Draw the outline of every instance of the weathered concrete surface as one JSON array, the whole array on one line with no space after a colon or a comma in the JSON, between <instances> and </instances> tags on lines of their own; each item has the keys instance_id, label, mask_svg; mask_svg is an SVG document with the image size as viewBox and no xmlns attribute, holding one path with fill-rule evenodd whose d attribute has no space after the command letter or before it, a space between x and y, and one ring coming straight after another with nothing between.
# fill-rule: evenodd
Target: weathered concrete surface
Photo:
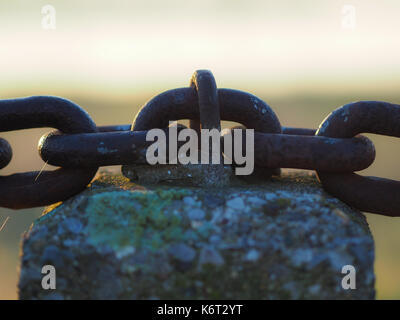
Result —
<instances>
[{"instance_id":1,"label":"weathered concrete surface","mask_svg":"<svg viewBox=\"0 0 400 320\"><path fill-rule=\"evenodd\" d=\"M19 294L21 299L228 299L370 299L374 298L374 243L364 216L328 195L321 189L314 176L287 174L256 185L245 184L216 189L206 188L186 188L166 186L144 187L133 183L121 176L103 175L85 191L63 203L48 208L23 238L20 269ZM57 290L41 289L41 267L46 264L54 265L57 272ZM356 290L344 290L341 285L343 276L341 272L344 265L353 265L356 269Z\"/></svg>"}]
</instances>

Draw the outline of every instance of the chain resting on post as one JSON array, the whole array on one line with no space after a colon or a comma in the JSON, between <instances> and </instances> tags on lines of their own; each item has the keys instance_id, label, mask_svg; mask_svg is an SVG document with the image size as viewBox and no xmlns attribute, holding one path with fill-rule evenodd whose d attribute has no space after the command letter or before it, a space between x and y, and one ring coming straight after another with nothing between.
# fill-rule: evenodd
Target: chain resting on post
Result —
<instances>
[{"instance_id":1,"label":"chain resting on post","mask_svg":"<svg viewBox=\"0 0 400 320\"><path fill-rule=\"evenodd\" d=\"M373 143L359 133L370 133L400 137L400 105L377 101L364 101L348 104L332 112L321 124L318 130L302 128L282 127L274 111L263 101L250 93L231 89L218 88L211 72L207 70L198 70L192 76L189 87L170 90L155 96L140 109L131 125L97 127L90 117L82 108L68 100L56 97L42 96L4 100L0 100L0 132L35 128L50 127L58 129L43 136L39 143L39 154L46 163L61 167L54 171L20 173L7 176L0 176L0 206L17 209L46 205L65 200L84 189L90 183L99 166L124 165L122 169L125 175L135 176L135 168L142 168L140 172L146 172L147 168L158 170L158 176L136 178L150 183L191 178L197 185L219 187L225 186L229 182L232 167L223 165L223 155L219 153L220 164L212 164L210 156L207 164L175 164L148 166L146 152L152 142L146 139L149 129L160 128L169 137L170 121L190 120L190 127L198 132L202 129L217 130L223 144L224 136L238 129L241 135L233 135L233 145L246 151L245 129L254 129L254 155L255 175L267 178L279 172L280 168L293 168L315 170L324 189L344 202L360 210L390 216L400 216L400 182L376 177L364 177L353 173L371 166L375 158L375 149ZM6 167L12 158L12 149L7 141L0 137L0 169ZM239 122L241 126L228 129L221 136L221 120ZM231 158L232 166L240 165ZM178 132L186 127L178 125ZM185 142L177 141L177 147ZM199 143L199 155L203 149ZM214 151L208 143L208 151ZM236 137L242 138L239 143Z\"/></svg>"}]
</instances>

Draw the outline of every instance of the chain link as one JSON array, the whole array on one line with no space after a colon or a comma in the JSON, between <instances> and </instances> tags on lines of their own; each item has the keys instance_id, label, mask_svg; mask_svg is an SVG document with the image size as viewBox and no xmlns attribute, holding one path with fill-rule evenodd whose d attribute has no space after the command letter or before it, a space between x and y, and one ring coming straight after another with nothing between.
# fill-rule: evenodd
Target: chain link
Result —
<instances>
[{"instance_id":1,"label":"chain link","mask_svg":"<svg viewBox=\"0 0 400 320\"><path fill-rule=\"evenodd\" d=\"M0 206L17 209L41 206L65 200L73 195L82 191L96 174L98 166L94 164L91 168L77 168L73 169L61 168L54 171L30 172L15 174L7 176L0 176ZM5 100L0 100L0 132L32 128L53 127L58 129L65 133L97 132L96 125L85 111L77 105L67 100L56 97L39 96L19 99ZM11 155L5 148L0 153Z\"/></svg>"},{"instance_id":2,"label":"chain link","mask_svg":"<svg viewBox=\"0 0 400 320\"><path fill-rule=\"evenodd\" d=\"M18 209L45 205L64 200L84 189L94 176L99 166L133 164L146 164L146 151L151 142L146 141L147 131L156 128L164 129L167 136L169 121L190 119L190 129L215 128L220 130L220 120L239 122L242 129L250 128L255 130L254 140L256 172L268 177L279 172L277 168L294 168L315 170L325 190L351 206L364 211L393 216L400 216L400 182L374 177L362 177L352 172L365 169L372 164L375 158L375 149L372 142L359 133L372 133L400 137L400 106L384 102L367 101L348 104L334 111L323 121L318 130L302 128L282 127L275 113L264 101L249 93L231 89L217 89L212 73L206 70L200 70L193 75L189 87L170 90L156 96L144 105L137 114L132 125L109 126L97 127L85 111L70 101L55 97L35 97L7 100L0 100L0 132L41 127L51 127L59 129L43 136L39 143L39 153L44 161L62 168L52 171L23 173L0 177L0 206ZM10 162L12 154L11 148L7 141L0 139L0 169ZM245 138L243 140L242 151L245 146Z\"/></svg>"},{"instance_id":3,"label":"chain link","mask_svg":"<svg viewBox=\"0 0 400 320\"><path fill-rule=\"evenodd\" d=\"M322 184L326 190L346 203L363 211L371 212L391 216L400 216L400 182L388 179L373 177L365 177L352 173L333 174L320 170L317 174ZM362 101L348 104L332 112L321 124L316 134L318 136L325 136L346 139L350 138L360 133L371 133L396 137L400 137L400 105L376 101Z\"/></svg>"},{"instance_id":4,"label":"chain link","mask_svg":"<svg viewBox=\"0 0 400 320\"><path fill-rule=\"evenodd\" d=\"M343 172L350 172L362 170L370 166L373 162L375 158L375 149L373 143L364 136L360 136L349 139L327 138L329 137L302 135L276 134L268 134L255 132L254 141L254 150L255 164L260 167L273 167L278 166L282 168L294 168L326 171L334 173ZM242 138L242 150L245 149L246 140Z\"/></svg>"}]
</instances>

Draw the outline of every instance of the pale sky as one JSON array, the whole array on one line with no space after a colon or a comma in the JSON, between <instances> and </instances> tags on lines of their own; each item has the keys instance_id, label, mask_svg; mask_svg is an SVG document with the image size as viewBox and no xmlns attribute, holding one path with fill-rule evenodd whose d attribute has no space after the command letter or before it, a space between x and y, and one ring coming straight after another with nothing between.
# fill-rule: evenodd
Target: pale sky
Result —
<instances>
[{"instance_id":1,"label":"pale sky","mask_svg":"<svg viewBox=\"0 0 400 320\"><path fill-rule=\"evenodd\" d=\"M400 78L400 45L399 41L400 19L400 2L396 0L357 0L352 1L320 0L245 1L239 0L166 1L150 0L142 1L8 0L0 0L0 83L3 93L26 91L40 93L46 89L112 92L129 92L185 86L194 70L201 68L211 69L223 87L238 87L244 90L256 87L282 93L291 90L326 90L330 88L341 90L380 88L387 90L395 90ZM42 28L42 6L50 4L56 9L56 30L46 30ZM343 9L346 4L356 9L353 16ZM353 28L342 25L350 18Z\"/></svg>"}]
</instances>

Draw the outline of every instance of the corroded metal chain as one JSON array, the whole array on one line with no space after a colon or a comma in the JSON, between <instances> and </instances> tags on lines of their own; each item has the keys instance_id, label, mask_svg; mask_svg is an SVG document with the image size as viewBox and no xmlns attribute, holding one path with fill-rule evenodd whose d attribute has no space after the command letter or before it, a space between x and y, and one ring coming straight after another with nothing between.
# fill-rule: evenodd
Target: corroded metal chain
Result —
<instances>
[{"instance_id":1,"label":"corroded metal chain","mask_svg":"<svg viewBox=\"0 0 400 320\"><path fill-rule=\"evenodd\" d=\"M161 127L168 136L169 121L190 119L190 128L197 130L204 128L220 130L220 120L239 122L242 128L254 129L254 153L257 172L263 171L263 178L279 172L279 168L294 168L315 170L325 190L351 206L361 210L391 216L400 216L400 182L376 177L363 177L354 173L371 165L375 158L375 149L372 142L359 133L372 133L400 137L400 106L386 102L366 101L348 104L332 112L321 124L318 130L286 127L282 127L273 110L263 101L250 93L229 89L218 89L210 71L200 70L193 75L189 87L170 90L156 96L144 105L137 114L132 125L110 126L97 127L88 114L79 106L67 100L55 97L33 97L0 101L0 132L41 127L52 127L58 129L43 136L39 143L39 154L45 162L62 168L53 171L21 173L8 176L0 176L0 206L17 209L46 205L64 200L81 191L89 184L100 166L132 164L146 164L146 151L151 142L145 140L148 130ZM11 160L12 150L7 141L0 138L0 168L4 168Z\"/></svg>"}]
</instances>

